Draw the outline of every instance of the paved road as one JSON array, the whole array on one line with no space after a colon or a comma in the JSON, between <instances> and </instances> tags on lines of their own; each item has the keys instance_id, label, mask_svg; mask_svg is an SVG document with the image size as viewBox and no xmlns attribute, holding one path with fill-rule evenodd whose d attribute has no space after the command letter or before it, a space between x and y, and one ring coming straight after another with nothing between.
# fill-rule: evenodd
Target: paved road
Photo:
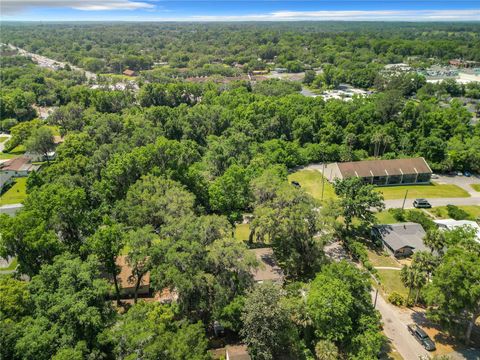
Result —
<instances>
[{"instance_id":1,"label":"paved road","mask_svg":"<svg viewBox=\"0 0 480 360\"><path fill-rule=\"evenodd\" d=\"M429 356L427 351L422 347L408 331L406 326L397 315L397 309L386 301L379 292L376 305L376 309L381 313L383 324L384 332L394 345L399 354L406 360L418 360L422 356ZM375 291L372 291L372 299L375 299Z\"/></svg>"},{"instance_id":2,"label":"paved road","mask_svg":"<svg viewBox=\"0 0 480 360\"><path fill-rule=\"evenodd\" d=\"M467 198L428 198L428 200L433 207L440 206L445 206L449 204L460 206L458 205L480 205L480 197L469 197ZM387 209L392 208L401 208L403 203L403 199L396 199L392 200L385 200L385 205ZM405 203L405 208L413 208L413 199L407 199Z\"/></svg>"},{"instance_id":3,"label":"paved road","mask_svg":"<svg viewBox=\"0 0 480 360\"><path fill-rule=\"evenodd\" d=\"M16 212L20 210L23 206L22 204L9 204L11 205L6 205L0 206L0 214L6 214L12 216L13 216L17 213Z\"/></svg>"},{"instance_id":4,"label":"paved road","mask_svg":"<svg viewBox=\"0 0 480 360\"><path fill-rule=\"evenodd\" d=\"M8 44L9 48L12 49L17 50L19 54L24 56L29 57L40 66L43 67L49 68L54 70L58 68L63 68L68 64L65 62L63 62L40 55L39 54L31 53L21 48L11 44ZM71 69L78 71L83 72L88 80L96 80L97 76L96 74L78 67L68 63Z\"/></svg>"}]
</instances>

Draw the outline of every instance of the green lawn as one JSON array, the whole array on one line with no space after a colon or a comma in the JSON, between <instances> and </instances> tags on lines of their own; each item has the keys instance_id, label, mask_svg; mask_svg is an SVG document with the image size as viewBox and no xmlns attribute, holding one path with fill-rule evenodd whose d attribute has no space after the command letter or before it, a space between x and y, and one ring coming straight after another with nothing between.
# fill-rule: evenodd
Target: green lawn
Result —
<instances>
[{"instance_id":1,"label":"green lawn","mask_svg":"<svg viewBox=\"0 0 480 360\"><path fill-rule=\"evenodd\" d=\"M471 187L476 191L480 192L480 184L471 184Z\"/></svg>"},{"instance_id":2,"label":"green lawn","mask_svg":"<svg viewBox=\"0 0 480 360\"><path fill-rule=\"evenodd\" d=\"M369 260L375 268L376 267L395 267L399 268L402 266L390 256L382 252L378 252L370 250L366 250L368 251L368 256Z\"/></svg>"},{"instance_id":3,"label":"green lawn","mask_svg":"<svg viewBox=\"0 0 480 360\"><path fill-rule=\"evenodd\" d=\"M302 188L314 198L320 200L322 196L322 175L319 171L315 170L301 170L296 172L289 175L288 178L289 181L295 181L299 182ZM325 179L324 184L324 200L331 199L335 199L336 197L333 186Z\"/></svg>"},{"instance_id":4,"label":"green lawn","mask_svg":"<svg viewBox=\"0 0 480 360\"><path fill-rule=\"evenodd\" d=\"M479 217L480 217L480 205L467 205L463 206L457 206L461 209L467 212L473 220ZM438 218L444 219L449 218L449 217L446 206L443 206L439 207L435 207L427 210Z\"/></svg>"},{"instance_id":5,"label":"green lawn","mask_svg":"<svg viewBox=\"0 0 480 360\"><path fill-rule=\"evenodd\" d=\"M20 155L15 154L7 153L0 152L0 160L6 160L18 157Z\"/></svg>"},{"instance_id":6,"label":"green lawn","mask_svg":"<svg viewBox=\"0 0 480 360\"><path fill-rule=\"evenodd\" d=\"M236 239L240 241L248 241L250 230L249 224L237 224L235 228L235 239Z\"/></svg>"},{"instance_id":7,"label":"green lawn","mask_svg":"<svg viewBox=\"0 0 480 360\"><path fill-rule=\"evenodd\" d=\"M6 142L5 141L9 138L6 136L0 136L0 143Z\"/></svg>"},{"instance_id":8,"label":"green lawn","mask_svg":"<svg viewBox=\"0 0 480 360\"><path fill-rule=\"evenodd\" d=\"M407 198L441 198L468 197L470 196L467 191L453 184L441 184L431 183L433 184L421 185L388 186L386 187L378 187L377 190L383 193L385 200L398 199L404 198L407 189L408 191Z\"/></svg>"},{"instance_id":9,"label":"green lawn","mask_svg":"<svg viewBox=\"0 0 480 360\"><path fill-rule=\"evenodd\" d=\"M22 177L24 178L19 178L15 179L14 185L3 194L0 197L0 205L20 203L26 198L26 183L27 177Z\"/></svg>"},{"instance_id":10,"label":"green lawn","mask_svg":"<svg viewBox=\"0 0 480 360\"><path fill-rule=\"evenodd\" d=\"M0 271L8 271L15 270L16 266L17 268L18 262L16 258L14 258L12 262L11 262L9 266L5 267L0 267Z\"/></svg>"},{"instance_id":11,"label":"green lawn","mask_svg":"<svg viewBox=\"0 0 480 360\"><path fill-rule=\"evenodd\" d=\"M400 270L377 270L379 279L386 294L390 294L395 291L406 297L408 296L408 290L403 284L400 277Z\"/></svg>"},{"instance_id":12,"label":"green lawn","mask_svg":"<svg viewBox=\"0 0 480 360\"><path fill-rule=\"evenodd\" d=\"M377 218L379 224L390 224L399 222L393 217L393 216L390 212L386 211L381 211L383 212L379 212L375 213L375 217Z\"/></svg>"}]
</instances>

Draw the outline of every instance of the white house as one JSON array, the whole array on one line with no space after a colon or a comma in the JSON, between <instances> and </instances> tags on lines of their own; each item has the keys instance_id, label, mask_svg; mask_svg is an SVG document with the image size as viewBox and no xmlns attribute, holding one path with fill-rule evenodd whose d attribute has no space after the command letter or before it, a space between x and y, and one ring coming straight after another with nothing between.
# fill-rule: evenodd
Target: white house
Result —
<instances>
[{"instance_id":1,"label":"white house","mask_svg":"<svg viewBox=\"0 0 480 360\"><path fill-rule=\"evenodd\" d=\"M438 228L446 230L452 230L460 227L469 226L473 228L476 232L477 236L477 241L480 242L480 225L474 221L465 220L443 219L441 220L434 220L434 221L438 227Z\"/></svg>"}]
</instances>

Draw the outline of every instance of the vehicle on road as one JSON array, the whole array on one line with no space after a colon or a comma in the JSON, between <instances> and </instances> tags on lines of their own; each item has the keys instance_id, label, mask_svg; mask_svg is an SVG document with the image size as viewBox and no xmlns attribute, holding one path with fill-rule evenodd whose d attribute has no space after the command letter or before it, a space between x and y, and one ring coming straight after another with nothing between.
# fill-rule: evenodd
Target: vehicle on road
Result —
<instances>
[{"instance_id":1,"label":"vehicle on road","mask_svg":"<svg viewBox=\"0 0 480 360\"><path fill-rule=\"evenodd\" d=\"M410 324L408 325L407 326L408 330L424 348L428 351L435 351L436 349L435 343L432 341L425 331L415 324Z\"/></svg>"},{"instance_id":2,"label":"vehicle on road","mask_svg":"<svg viewBox=\"0 0 480 360\"><path fill-rule=\"evenodd\" d=\"M438 179L439 177L440 176L436 174L432 174L431 177L433 179Z\"/></svg>"},{"instance_id":3,"label":"vehicle on road","mask_svg":"<svg viewBox=\"0 0 480 360\"><path fill-rule=\"evenodd\" d=\"M455 175L459 176L463 176L463 173L461 172L457 172L457 174Z\"/></svg>"},{"instance_id":4,"label":"vehicle on road","mask_svg":"<svg viewBox=\"0 0 480 360\"><path fill-rule=\"evenodd\" d=\"M464 173L465 178L466 177L471 177L472 175L470 172L466 171Z\"/></svg>"},{"instance_id":5,"label":"vehicle on road","mask_svg":"<svg viewBox=\"0 0 480 360\"><path fill-rule=\"evenodd\" d=\"M430 203L425 199L415 199L413 203L413 206L416 208L430 208L432 207Z\"/></svg>"}]
</instances>

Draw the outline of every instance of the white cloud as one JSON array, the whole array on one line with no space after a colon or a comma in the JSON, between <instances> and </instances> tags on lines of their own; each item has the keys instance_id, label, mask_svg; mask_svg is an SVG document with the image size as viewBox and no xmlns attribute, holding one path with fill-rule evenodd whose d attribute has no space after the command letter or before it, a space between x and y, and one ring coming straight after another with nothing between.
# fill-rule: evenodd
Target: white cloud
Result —
<instances>
[{"instance_id":1,"label":"white cloud","mask_svg":"<svg viewBox=\"0 0 480 360\"><path fill-rule=\"evenodd\" d=\"M146 2L131 0L0 0L0 9L2 14L6 15L17 14L29 9L50 8L68 8L88 11L111 10L129 10L154 8L154 5Z\"/></svg>"},{"instance_id":2,"label":"white cloud","mask_svg":"<svg viewBox=\"0 0 480 360\"><path fill-rule=\"evenodd\" d=\"M300 21L304 20L319 21L331 20L348 21L434 21L449 20L476 21L480 20L480 9L474 9L470 10L370 10L366 11L360 10L332 11L278 11L265 14L256 14L236 16L194 16L183 20L206 21Z\"/></svg>"}]
</instances>

